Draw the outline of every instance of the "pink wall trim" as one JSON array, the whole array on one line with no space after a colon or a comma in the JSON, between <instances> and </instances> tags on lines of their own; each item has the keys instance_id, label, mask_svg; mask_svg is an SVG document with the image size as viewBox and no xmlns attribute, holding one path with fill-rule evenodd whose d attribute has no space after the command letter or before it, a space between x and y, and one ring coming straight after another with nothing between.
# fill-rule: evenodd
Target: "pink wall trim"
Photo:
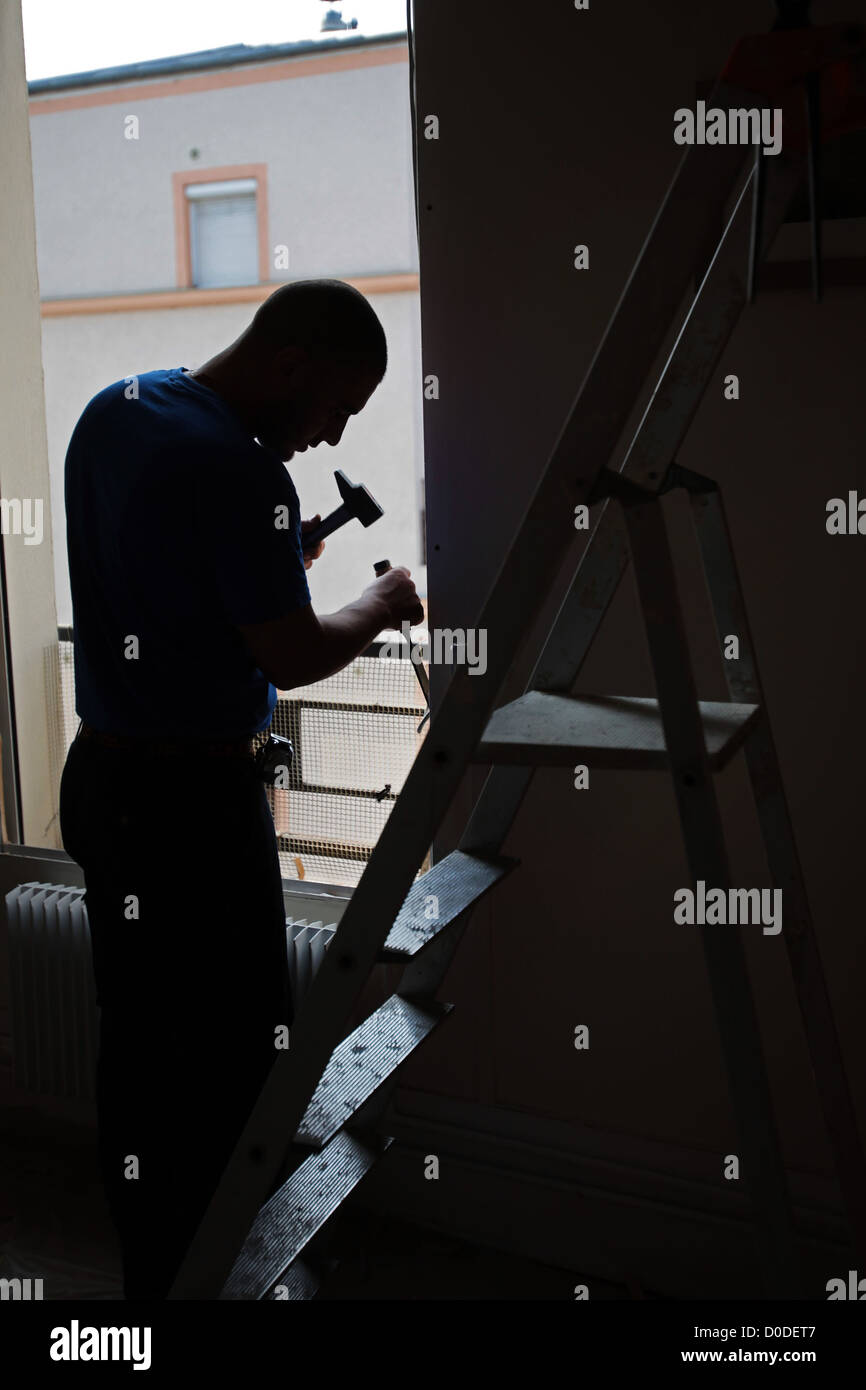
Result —
<instances>
[{"instance_id":1,"label":"pink wall trim","mask_svg":"<svg viewBox=\"0 0 866 1390\"><path fill-rule=\"evenodd\" d=\"M206 289L184 289L61 299L45 299L41 304L42 318L199 307L213 304L260 303L285 281L246 286ZM388 275L349 277L339 277L368 296L396 292L419 292L419 277L417 273L396 273Z\"/></svg>"},{"instance_id":2,"label":"pink wall trim","mask_svg":"<svg viewBox=\"0 0 866 1390\"><path fill-rule=\"evenodd\" d=\"M242 86L408 62L408 45L400 44L358 52L334 53L317 57L301 57L283 61L219 70L187 77L113 85L65 96L37 98L29 101L30 116L45 115L118 103L128 104L133 102Z\"/></svg>"}]
</instances>

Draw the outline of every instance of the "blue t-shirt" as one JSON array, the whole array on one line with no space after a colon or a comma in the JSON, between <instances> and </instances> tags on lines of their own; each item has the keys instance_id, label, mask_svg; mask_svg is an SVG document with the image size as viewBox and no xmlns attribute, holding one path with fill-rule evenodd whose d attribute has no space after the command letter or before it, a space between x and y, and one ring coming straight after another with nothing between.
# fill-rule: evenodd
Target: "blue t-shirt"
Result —
<instances>
[{"instance_id":1,"label":"blue t-shirt","mask_svg":"<svg viewBox=\"0 0 866 1390\"><path fill-rule=\"evenodd\" d=\"M95 396L85 409L73 433L66 456L65 481L68 556L73 606L76 711L84 722L101 731L134 736L241 737L269 726L277 692L257 666L236 626L275 619L311 603L302 554L299 497L279 455L257 443L234 411L217 393L175 368L118 381Z\"/></svg>"}]
</instances>

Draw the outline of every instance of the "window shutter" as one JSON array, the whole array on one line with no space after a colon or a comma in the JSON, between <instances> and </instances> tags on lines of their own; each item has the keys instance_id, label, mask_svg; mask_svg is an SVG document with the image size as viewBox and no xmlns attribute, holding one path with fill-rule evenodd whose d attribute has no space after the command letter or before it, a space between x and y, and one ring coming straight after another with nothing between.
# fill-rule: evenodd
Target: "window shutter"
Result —
<instances>
[{"instance_id":1,"label":"window shutter","mask_svg":"<svg viewBox=\"0 0 866 1390\"><path fill-rule=\"evenodd\" d=\"M240 191L233 193L221 191L231 186L223 184L218 196L208 196L202 188L188 187L190 227L192 280L195 287L219 287L257 283L259 279L257 207L255 192Z\"/></svg>"}]
</instances>

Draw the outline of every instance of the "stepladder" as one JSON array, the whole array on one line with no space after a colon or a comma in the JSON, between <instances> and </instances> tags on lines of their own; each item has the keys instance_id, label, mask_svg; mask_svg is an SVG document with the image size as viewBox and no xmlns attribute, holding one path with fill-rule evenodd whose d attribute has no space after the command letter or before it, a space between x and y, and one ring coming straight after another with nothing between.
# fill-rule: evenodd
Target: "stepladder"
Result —
<instances>
[{"instance_id":1,"label":"stepladder","mask_svg":"<svg viewBox=\"0 0 866 1390\"><path fill-rule=\"evenodd\" d=\"M400 1067L451 1013L436 996L476 903L490 891L503 894L516 863L501 852L536 768L544 765L664 771L672 778L692 882L731 899L731 877L714 778L735 756L746 760L773 880L785 903L784 940L853 1243L866 1254L866 1174L860 1137L800 866L721 492L713 480L679 466L676 455L749 293L750 244L756 234L749 201L760 176L741 147L686 152L477 622L489 634L487 671L481 676L455 670L423 744L293 1028L291 1050L278 1055L176 1280L172 1298L260 1299L313 1297L319 1280L315 1240L388 1146L387 1111ZM756 1010L739 933L708 928L700 935L738 1132L758 1268L767 1297L807 1297ZM662 498L674 488L687 494L719 637L737 635L739 659L725 666L729 701L703 701L697 691ZM658 698L571 694L591 645L627 566L633 567ZM519 643L561 569L575 555L574 577L520 699L496 705ZM470 764L491 768L456 850L416 881L415 877ZM762 197L757 253L766 253L807 173L797 150L779 156ZM404 967L395 993L347 1036L346 1023L371 969L382 960ZM683 315L674 342L620 467L609 467L615 448L669 331ZM596 510L590 539L579 555L572 517L579 506ZM755 95L723 81L713 96L717 106L744 107ZM850 41L823 36L822 62L850 54ZM725 230L707 267L705 250L720 223ZM682 307L694 276L700 282L686 309ZM424 911L430 897L438 904L434 918Z\"/></svg>"}]
</instances>

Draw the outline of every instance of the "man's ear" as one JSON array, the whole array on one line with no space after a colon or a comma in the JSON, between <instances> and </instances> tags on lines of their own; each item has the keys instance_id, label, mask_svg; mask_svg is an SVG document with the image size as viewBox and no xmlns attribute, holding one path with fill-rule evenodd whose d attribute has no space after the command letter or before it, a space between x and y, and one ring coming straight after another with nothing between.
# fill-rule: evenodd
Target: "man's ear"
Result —
<instances>
[{"instance_id":1,"label":"man's ear","mask_svg":"<svg viewBox=\"0 0 866 1390\"><path fill-rule=\"evenodd\" d=\"M284 379L289 380L298 367L306 365L309 360L309 354L305 349L291 344L277 350L273 359L277 373Z\"/></svg>"}]
</instances>

